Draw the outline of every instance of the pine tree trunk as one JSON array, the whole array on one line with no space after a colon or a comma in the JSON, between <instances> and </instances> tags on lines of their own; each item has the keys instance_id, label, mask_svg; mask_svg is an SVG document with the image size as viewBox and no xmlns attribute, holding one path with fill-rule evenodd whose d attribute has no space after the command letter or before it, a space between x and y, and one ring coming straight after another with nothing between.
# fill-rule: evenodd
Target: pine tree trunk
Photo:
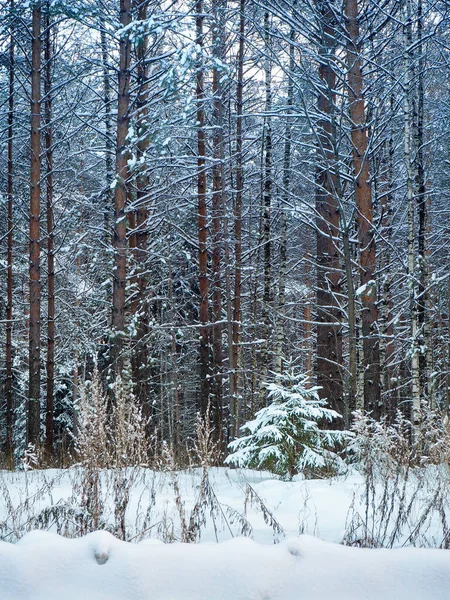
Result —
<instances>
[{"instance_id":1,"label":"pine tree trunk","mask_svg":"<svg viewBox=\"0 0 450 600\"><path fill-rule=\"evenodd\" d=\"M436 364L437 346L433 331L438 317L435 310L433 319L432 311L437 307L436 289L429 289L429 280L430 282L428 267L430 263L431 250L429 241L431 233L431 196L428 192L430 189L430 182L428 179L425 184L425 189L427 192L425 222L426 220L425 235L425 258L426 276L423 285L424 285L425 299L424 303L426 312L426 316L424 326L424 341L426 356L425 363L425 367L427 375L426 384L427 401L431 409L436 409Z\"/></svg>"},{"instance_id":2,"label":"pine tree trunk","mask_svg":"<svg viewBox=\"0 0 450 600\"><path fill-rule=\"evenodd\" d=\"M222 332L222 273L223 235L223 226L225 199L224 176L224 131L223 124L224 102L221 76L217 64L225 61L223 36L225 3L221 0L213 0L212 9L214 22L212 35L213 55L215 59L212 76L214 134L212 139L213 151L212 188L212 258L211 266L212 276L212 355L213 361L212 376L213 390L212 413L211 417L214 427L214 434L220 449L222 436L221 434L223 419L223 365Z\"/></svg>"},{"instance_id":3,"label":"pine tree trunk","mask_svg":"<svg viewBox=\"0 0 450 600\"><path fill-rule=\"evenodd\" d=\"M308 377L305 386L308 390L312 387L313 367L313 347L312 324L311 303L314 292L311 287L311 256L309 250L309 236L307 240L306 250L304 255L305 273L305 284L307 291L307 293L303 310L304 330L304 346L303 346L305 355L304 370L304 374Z\"/></svg>"},{"instance_id":4,"label":"pine tree trunk","mask_svg":"<svg viewBox=\"0 0 450 600\"><path fill-rule=\"evenodd\" d=\"M290 33L290 41L289 52L290 56L288 77L287 94L287 104L285 134L284 154L283 161L283 193L281 201L281 218L280 262L279 273L277 326L277 347L275 353L275 361L274 368L276 372L281 373L283 369L283 349L285 333L285 312L286 290L287 258L287 226L286 207L288 206L290 194L291 164L292 124L291 122L293 109L293 78L295 66L294 44L295 40L295 30L292 26Z\"/></svg>"},{"instance_id":5,"label":"pine tree trunk","mask_svg":"<svg viewBox=\"0 0 450 600\"><path fill-rule=\"evenodd\" d=\"M318 137L317 150L318 166L316 172L316 226L317 248L317 356L316 371L320 397L328 402L329 407L343 415L344 411L343 386L341 373L342 357L342 332L341 317L337 299L341 292L339 250L337 244L339 233L339 207L336 189L336 178L333 167L335 156L333 145L336 135L333 113L336 95L336 76L330 60L335 52L335 45L334 17L326 2L319 2L319 8L321 17L322 37L319 49L320 61L319 69L320 87L318 102L319 120L317 124Z\"/></svg>"},{"instance_id":6,"label":"pine tree trunk","mask_svg":"<svg viewBox=\"0 0 450 600\"><path fill-rule=\"evenodd\" d=\"M82 383L80 375L80 350L79 352L80 340L79 335L76 336L74 348L73 385L73 401L72 424L74 438L77 439L79 434L79 406L78 401L81 395L80 392L80 388ZM76 268L76 276L77 278L81 277L82 256L80 252L77 252L75 264ZM77 234L81 239L83 220L82 216L80 213L78 221ZM80 300L78 296L75 303L75 309L77 315L80 305ZM79 191L82 196L84 193L82 181L80 178L79 187ZM78 319L75 323L76 330L78 331L80 326Z\"/></svg>"},{"instance_id":7,"label":"pine tree trunk","mask_svg":"<svg viewBox=\"0 0 450 600\"><path fill-rule=\"evenodd\" d=\"M427 221L427 200L425 170L424 143L424 64L422 32L423 26L423 13L422 0L418 0L417 9L417 51L419 55L417 85L417 120L415 157L418 223L418 254L417 259L418 267L417 306L418 334L419 338L418 343L421 349L419 356L420 384L421 395L424 399L428 397L429 371L428 359L430 355L426 350L427 346L430 342L428 334L429 325L427 321L428 298L427 285L428 275L426 245Z\"/></svg>"},{"instance_id":8,"label":"pine tree trunk","mask_svg":"<svg viewBox=\"0 0 450 600\"><path fill-rule=\"evenodd\" d=\"M236 191L234 203L234 235L235 245L234 252L235 256L234 283L233 314L232 372L233 376L230 393L232 400L230 426L230 439L235 438L239 429L241 408L239 399L241 395L241 382L239 374L241 327L241 298L242 276L242 215L243 193L243 138L242 134L243 108L243 95L245 32L245 0L240 0L239 42L238 53L236 100Z\"/></svg>"},{"instance_id":9,"label":"pine tree trunk","mask_svg":"<svg viewBox=\"0 0 450 600\"><path fill-rule=\"evenodd\" d=\"M100 36L102 59L104 106L105 134L105 159L106 181L104 196L104 223L106 240L108 244L110 240L110 217L112 208L111 185L114 177L113 158L114 145L113 144L113 130L111 110L111 105L112 99L110 78L108 64L108 51L104 20L100 22Z\"/></svg>"},{"instance_id":10,"label":"pine tree trunk","mask_svg":"<svg viewBox=\"0 0 450 600\"><path fill-rule=\"evenodd\" d=\"M196 88L197 110L197 188L198 210L198 226L199 280L200 304L199 310L200 324L200 397L199 407L201 413L204 417L208 411L210 387L209 377L210 373L209 354L208 309L208 290L207 229L206 188L206 154L204 105L205 101L203 59L201 54L197 65ZM198 0L195 5L196 15L196 42L202 51L204 42L203 23L204 17L202 0Z\"/></svg>"},{"instance_id":11,"label":"pine tree trunk","mask_svg":"<svg viewBox=\"0 0 450 600\"><path fill-rule=\"evenodd\" d=\"M178 365L179 351L179 345L175 326L175 310L173 290L172 252L170 234L169 236L168 243L168 258L167 262L168 272L168 287L170 307L171 337L171 378L173 393L174 423L173 430L173 439L172 443L175 455L177 458L182 450L181 439L182 427L181 416L182 388L179 379Z\"/></svg>"},{"instance_id":12,"label":"pine tree trunk","mask_svg":"<svg viewBox=\"0 0 450 600\"><path fill-rule=\"evenodd\" d=\"M40 148L41 134L40 136L41 118L40 112L41 94L40 90L41 80L41 5L39 1L32 10L32 62L31 85L31 157L30 180L30 297L29 332L29 385L27 431L27 442L35 445L39 445L40 435L40 299L41 293L40 270L40 171L41 167Z\"/></svg>"},{"instance_id":13,"label":"pine tree trunk","mask_svg":"<svg viewBox=\"0 0 450 600\"><path fill-rule=\"evenodd\" d=\"M358 0L347 0L345 8L347 23L348 43L347 47L349 108L351 124L351 137L353 149L353 170L355 181L355 191L359 247L362 313L361 314L363 345L364 377L364 406L377 419L382 414L380 380L380 370L377 299L376 270L376 250L373 223L373 206L369 172L366 114L363 95L363 79L361 66Z\"/></svg>"},{"instance_id":14,"label":"pine tree trunk","mask_svg":"<svg viewBox=\"0 0 450 600\"><path fill-rule=\"evenodd\" d=\"M127 243L126 230L126 213L128 174L128 167L127 163L129 155L127 148L127 137L129 128L130 78L130 42L128 32L121 34L119 51L120 61L118 84L117 138L116 159L115 211L114 226L114 237L113 241L114 253L113 288L111 334L111 365L116 374L121 374L124 362L123 351L123 344L125 329L125 298L126 276ZM120 0L120 22L122 27L128 26L131 21L131 0Z\"/></svg>"},{"instance_id":15,"label":"pine tree trunk","mask_svg":"<svg viewBox=\"0 0 450 600\"><path fill-rule=\"evenodd\" d=\"M13 304L13 231L13 208L14 194L13 183L14 171L13 152L14 118L15 49L13 20L14 8L14 0L10 0L10 25L9 66L9 88L8 111L8 153L7 176L7 294L6 317L6 345L5 349L6 375L5 387L6 405L6 445L5 449L7 462L12 465L14 452L13 435L14 416L13 395L13 369L12 334Z\"/></svg>"},{"instance_id":16,"label":"pine tree trunk","mask_svg":"<svg viewBox=\"0 0 450 600\"><path fill-rule=\"evenodd\" d=\"M272 304L272 269L271 216L273 178L272 169L272 62L269 54L271 45L270 32L270 15L266 10L264 18L265 50L266 54L265 63L265 113L263 138L264 148L264 175L263 198L263 260L264 268L262 314L262 340L260 356L260 376L259 409L266 404L266 389L265 384L269 366L270 343L271 333L270 311Z\"/></svg>"},{"instance_id":17,"label":"pine tree trunk","mask_svg":"<svg viewBox=\"0 0 450 600\"><path fill-rule=\"evenodd\" d=\"M361 399L358 395L358 358L356 301L354 285L351 248L350 243L350 239L349 224L347 224L343 232L343 250L347 283L348 303L347 314L349 332L348 334L349 356L349 373L350 377L349 388L349 399L346 404L344 418L346 428L350 423L350 416L353 410L361 408Z\"/></svg>"},{"instance_id":18,"label":"pine tree trunk","mask_svg":"<svg viewBox=\"0 0 450 600\"><path fill-rule=\"evenodd\" d=\"M133 301L131 311L134 315L138 312L135 347L132 358L132 369L135 394L142 407L145 418L150 425L152 413L149 384L148 349L147 339L149 328L146 270L148 254L148 228L147 224L148 214L147 207L149 202L150 186L150 180L147 165L143 159L149 144L148 121L148 101L149 97L147 56L148 36L143 36L138 39L136 48L137 68L137 85L138 93L136 101L136 124L138 137L137 152L137 162L139 170L136 176L136 209L133 239L134 243L134 282L133 291L135 300ZM138 22L145 22L147 18L147 0L139 0L137 7Z\"/></svg>"},{"instance_id":19,"label":"pine tree trunk","mask_svg":"<svg viewBox=\"0 0 450 600\"><path fill-rule=\"evenodd\" d=\"M46 166L46 209L47 231L47 278L48 296L47 319L47 357L46 362L47 378L46 401L46 451L48 455L53 455L54 435L54 368L55 346L55 274L54 251L54 227L53 204L53 129L51 121L52 117L52 57L51 26L49 13L50 7L47 1L45 21L45 64L44 79L45 101L45 144Z\"/></svg>"}]
</instances>

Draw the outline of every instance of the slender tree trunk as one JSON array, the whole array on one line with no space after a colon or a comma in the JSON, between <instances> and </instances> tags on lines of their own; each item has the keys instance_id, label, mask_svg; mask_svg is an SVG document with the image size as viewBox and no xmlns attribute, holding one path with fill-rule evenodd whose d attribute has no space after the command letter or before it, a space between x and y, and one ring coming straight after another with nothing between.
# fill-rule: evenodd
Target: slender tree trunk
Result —
<instances>
[{"instance_id":1,"label":"slender tree trunk","mask_svg":"<svg viewBox=\"0 0 450 600\"><path fill-rule=\"evenodd\" d=\"M224 220L223 225L224 247L225 294L225 305L227 324L226 330L227 334L228 382L228 395L227 402L224 401L224 411L226 410L226 421L224 425L223 433L226 445L230 442L230 434L234 425L235 417L232 411L235 404L235 380L233 368L233 306L232 283L232 271L234 274L234 264L231 252L230 219L232 212L236 191L234 177L234 164L230 160L227 165L226 175L228 184L231 190L231 206L228 198L226 194L224 200ZM229 134L227 139L229 156L234 158L232 146L232 117L230 87L227 87L228 128L227 130Z\"/></svg>"},{"instance_id":2,"label":"slender tree trunk","mask_svg":"<svg viewBox=\"0 0 450 600\"><path fill-rule=\"evenodd\" d=\"M445 370L445 387L446 391L445 398L445 414L450 418L450 277L447 282L447 328L446 335L447 339L446 350L446 362L444 372Z\"/></svg>"},{"instance_id":3,"label":"slender tree trunk","mask_svg":"<svg viewBox=\"0 0 450 600\"><path fill-rule=\"evenodd\" d=\"M132 316L138 312L139 300L137 289L137 284L136 271L137 267L136 254L136 210L129 210L128 212L128 247L131 260L131 264L129 268L130 272L129 276L131 292L130 305L130 312ZM128 173L130 188L131 173Z\"/></svg>"},{"instance_id":4,"label":"slender tree trunk","mask_svg":"<svg viewBox=\"0 0 450 600\"><path fill-rule=\"evenodd\" d=\"M134 257L135 286L134 292L136 300L132 308L132 314L139 312L135 349L132 358L132 370L136 396L142 406L144 416L150 425L152 414L149 384L148 354L149 350L147 340L149 329L146 270L148 254L148 230L147 223L148 213L147 208L150 190L150 182L147 165L143 159L149 143L148 122L148 98L149 94L147 57L148 37L144 35L138 39L136 50L137 62L137 83L138 93L136 101L136 122L139 141L137 145L137 160L139 171L136 177L136 207L134 240L135 244ZM138 19L141 23L147 20L147 0L138 0Z\"/></svg>"},{"instance_id":5,"label":"slender tree trunk","mask_svg":"<svg viewBox=\"0 0 450 600\"><path fill-rule=\"evenodd\" d=\"M106 240L108 244L110 240L110 217L112 209L111 184L114 177L113 154L114 149L113 140L113 130L111 110L112 98L111 85L108 64L108 50L104 19L100 22L100 36L102 59L104 106L105 133L106 137L105 144L105 157L106 183L104 197L104 220Z\"/></svg>"},{"instance_id":6,"label":"slender tree trunk","mask_svg":"<svg viewBox=\"0 0 450 600\"><path fill-rule=\"evenodd\" d=\"M236 115L236 191L234 203L234 234L235 246L234 250L235 258L233 313L232 371L233 375L230 393L232 400L230 426L230 436L232 440L236 436L239 429L241 408L239 399L241 395L241 383L239 375L241 328L241 298L242 276L242 215L243 193L243 137L242 132L243 110L243 101L245 34L245 0L240 0L239 43L237 61Z\"/></svg>"},{"instance_id":7,"label":"slender tree trunk","mask_svg":"<svg viewBox=\"0 0 450 600\"><path fill-rule=\"evenodd\" d=\"M418 344L421 349L419 355L420 385L421 397L428 398L429 368L428 362L429 354L426 349L430 340L427 334L429 327L427 320L428 299L427 286L428 277L426 243L427 225L427 202L424 149L424 71L423 40L423 11L422 0L418 0L417 9L417 51L419 56L418 65L417 88L417 116L415 156L418 224L418 254L417 258L418 268L417 307Z\"/></svg>"},{"instance_id":8,"label":"slender tree trunk","mask_svg":"<svg viewBox=\"0 0 450 600\"><path fill-rule=\"evenodd\" d=\"M252 317L253 331L257 334L260 325L259 316L260 294L260 281L261 249L263 237L263 207L261 203L263 184L261 179L261 190L258 196L259 221L257 243L257 248L252 275L253 280L251 284L251 296L250 300ZM242 416L244 422L253 417L259 406L261 387L258 368L259 349L257 344L251 344L251 366L250 370L251 390L251 395L250 402L244 404L244 412ZM263 163L263 143L261 146L261 159L260 168L262 173ZM250 211L253 207L251 202L250 204Z\"/></svg>"},{"instance_id":9,"label":"slender tree trunk","mask_svg":"<svg viewBox=\"0 0 450 600\"><path fill-rule=\"evenodd\" d=\"M79 365L79 352L78 347L79 339L76 339L75 343L73 367L72 378L73 383L72 392L72 428L73 436L75 440L78 438L79 432L79 415L78 404L79 394L80 380Z\"/></svg>"},{"instance_id":10,"label":"slender tree trunk","mask_svg":"<svg viewBox=\"0 0 450 600\"><path fill-rule=\"evenodd\" d=\"M360 266L362 311L361 316L363 344L364 376L364 406L377 419L382 413L380 393L380 370L377 299L376 270L376 250L373 223L373 206L367 152L368 145L366 115L363 94L363 79L361 66L358 0L346 0L346 8L348 41L347 52L348 70L349 108L351 123L351 137L353 149L353 169L355 180L355 196L356 200Z\"/></svg>"},{"instance_id":11,"label":"slender tree trunk","mask_svg":"<svg viewBox=\"0 0 450 600\"><path fill-rule=\"evenodd\" d=\"M30 303L29 330L29 386L27 432L27 442L38 446L40 437L40 299L41 293L40 270L40 172L41 166L40 149L41 133L40 135L41 121L40 107L41 99L41 38L41 4L37 2L32 12L32 49L31 98L31 156L30 179Z\"/></svg>"},{"instance_id":12,"label":"slender tree trunk","mask_svg":"<svg viewBox=\"0 0 450 600\"><path fill-rule=\"evenodd\" d=\"M199 276L200 306L199 310L200 324L200 412L204 417L208 410L210 387L209 377L210 373L209 354L208 307L208 288L207 231L206 184L206 163L205 120L204 106L205 102L203 57L200 55L197 66L196 87L197 111L197 188L198 210ZM203 23L204 17L202 0L197 0L195 7L196 13L196 42L202 52L204 43Z\"/></svg>"},{"instance_id":13,"label":"slender tree trunk","mask_svg":"<svg viewBox=\"0 0 450 600\"><path fill-rule=\"evenodd\" d=\"M121 374L124 362L123 351L123 342L125 331L125 299L127 250L126 221L127 186L128 182L128 167L127 163L129 155L127 147L127 137L129 128L130 78L130 41L128 32L121 35L119 52L120 60L118 86L117 138L116 161L115 212L114 227L114 257L111 338L111 365L117 374ZM120 0L120 22L122 27L127 27L131 21L131 0Z\"/></svg>"},{"instance_id":14,"label":"slender tree trunk","mask_svg":"<svg viewBox=\"0 0 450 600\"><path fill-rule=\"evenodd\" d=\"M424 342L426 355L425 366L427 375L426 386L427 400L431 409L435 409L436 397L436 353L437 346L433 332L437 318L436 309L438 305L436 302L436 289L428 290L429 282L429 276L428 267L431 254L431 250L429 242L431 231L431 194L427 193L430 188L430 182L428 179L424 187L427 192L425 222L426 220L425 243L425 255L426 277L423 283L425 295L425 304L426 316L424 326ZM435 314L433 319L432 310Z\"/></svg>"},{"instance_id":15,"label":"slender tree trunk","mask_svg":"<svg viewBox=\"0 0 450 600\"><path fill-rule=\"evenodd\" d=\"M393 132L391 131L387 147L383 147L382 164L383 187L380 199L382 214L382 237L387 243L382 258L385 271L383 278L381 323L383 336L382 355L383 390L388 399L387 413L393 420L397 407L394 397L391 392L392 364L394 349L394 322L392 292L392 276L389 270L391 259L392 221L392 213L393 165L394 143ZM393 107L393 98L391 98L391 111Z\"/></svg>"},{"instance_id":16,"label":"slender tree trunk","mask_svg":"<svg viewBox=\"0 0 450 600\"><path fill-rule=\"evenodd\" d=\"M213 54L215 60L212 76L214 135L212 141L213 149L212 190L212 261L211 265L212 277L212 347L213 369L212 376L213 388L212 417L215 435L220 447L222 437L221 433L223 420L223 378L222 319L222 261L224 237L223 232L224 208L225 202L224 157L224 102L221 75L217 66L219 62L224 62L224 10L227 4L222 0L213 0L212 9L214 22L212 34Z\"/></svg>"},{"instance_id":17,"label":"slender tree trunk","mask_svg":"<svg viewBox=\"0 0 450 600\"><path fill-rule=\"evenodd\" d=\"M264 271L262 318L263 332L260 359L260 380L259 407L264 406L266 401L266 379L269 366L270 342L271 334L270 309L272 305L272 270L271 215L273 178L272 169L272 62L269 54L271 45L270 32L270 15L266 10L264 18L265 50L266 54L265 65L265 112L263 141L264 145L264 176L263 199L263 249Z\"/></svg>"},{"instance_id":18,"label":"slender tree trunk","mask_svg":"<svg viewBox=\"0 0 450 600\"><path fill-rule=\"evenodd\" d=\"M285 316L287 257L287 226L286 207L288 206L290 194L291 164L292 127L293 97L293 78L295 66L294 41L295 43L295 30L292 26L290 33L290 43L289 52L290 56L288 77L287 94L287 104L285 134L284 154L283 161L283 190L281 210L281 229L280 252L280 260L278 300L277 348L275 352L275 363L274 367L276 372L281 373L283 369L283 349L285 333Z\"/></svg>"},{"instance_id":19,"label":"slender tree trunk","mask_svg":"<svg viewBox=\"0 0 450 600\"><path fill-rule=\"evenodd\" d=\"M233 309L232 286L232 271L233 267L230 249L229 205L227 200L224 206L224 217L223 230L224 236L225 290L225 305L227 324L228 367L228 381L229 385L228 396L228 402L223 404L224 412L227 408L226 422L224 424L224 431L223 433L226 445L230 440L230 434L235 418L231 411L234 406L234 384L233 361ZM234 189L232 178L230 176L231 184L231 188Z\"/></svg>"},{"instance_id":20,"label":"slender tree trunk","mask_svg":"<svg viewBox=\"0 0 450 600\"><path fill-rule=\"evenodd\" d=\"M319 50L319 74L321 86L318 99L319 120L317 126L318 134L317 152L318 166L316 172L316 219L317 253L317 359L316 366L320 397L328 402L329 407L344 415L343 385L341 372L342 358L342 333L341 316L337 298L341 294L339 249L337 245L339 236L339 207L336 189L336 177L333 166L335 161L334 142L336 137L335 124L333 115L336 95L336 76L331 62L336 46L333 14L326 2L319 2L319 8L321 19L322 38Z\"/></svg>"},{"instance_id":21,"label":"slender tree trunk","mask_svg":"<svg viewBox=\"0 0 450 600\"><path fill-rule=\"evenodd\" d=\"M182 449L181 440L181 411L182 389L179 379L178 367L179 345L177 340L177 336L175 324L175 309L173 291L172 251L171 240L171 235L169 232L168 241L168 258L167 262L168 272L168 287L170 307L170 321L172 325L170 332L171 334L171 378L173 393L174 421L173 434L173 445L175 456L178 457Z\"/></svg>"},{"instance_id":22,"label":"slender tree trunk","mask_svg":"<svg viewBox=\"0 0 450 600\"><path fill-rule=\"evenodd\" d=\"M304 373L308 378L306 384L306 388L310 389L312 386L313 368L313 347L312 324L312 318L311 303L313 295L311 284L311 256L309 250L309 236L308 238L304 257L305 271L305 284L307 291L303 312L304 328L304 350L305 354Z\"/></svg>"},{"instance_id":23,"label":"slender tree trunk","mask_svg":"<svg viewBox=\"0 0 450 600\"><path fill-rule=\"evenodd\" d=\"M412 37L411 8L408 0L406 9L407 13L404 29L404 43L405 47L404 54L405 71L404 92L404 155L407 177L408 227L408 280L410 300L411 370L412 379L411 400L411 418L414 426L419 417L421 392L420 385L419 342L418 337L417 292L415 282L416 269L415 248L415 207L412 144L412 125L413 121L411 101L413 90L412 63L413 59L412 52Z\"/></svg>"},{"instance_id":24,"label":"slender tree trunk","mask_svg":"<svg viewBox=\"0 0 450 600\"><path fill-rule=\"evenodd\" d=\"M50 7L47 1L45 21L45 50L44 55L45 59L44 80L45 102L45 143L46 165L46 209L47 231L47 284L48 288L47 333L47 358L46 362L47 378L46 401L46 451L48 455L53 455L54 435L54 367L55 345L55 275L54 252L54 227L53 204L53 150L52 103L52 64L53 58L52 53L51 26L49 13Z\"/></svg>"},{"instance_id":25,"label":"slender tree trunk","mask_svg":"<svg viewBox=\"0 0 450 600\"><path fill-rule=\"evenodd\" d=\"M287 254L287 220L286 213L283 206L281 208L281 228L280 251L279 279L278 290L278 308L277 321L278 319L276 334L277 332L276 347L274 361L274 370L281 374L283 370L285 331L284 321L285 315L286 291ZM283 185L287 184L285 180Z\"/></svg>"},{"instance_id":26,"label":"slender tree trunk","mask_svg":"<svg viewBox=\"0 0 450 600\"><path fill-rule=\"evenodd\" d=\"M73 379L73 403L72 420L73 434L76 441L79 434L79 428L80 424L79 419L79 405L78 401L81 395L80 390L84 382L85 367L83 371L80 370L80 337L77 333L74 346ZM82 254L78 251L75 258L76 276L78 280L82 275ZM80 296L77 295L75 303L75 310L77 317L75 324L75 329L78 333L80 329L80 323L78 318L80 305ZM81 211L78 218L77 231L78 240L82 238L83 226L83 216ZM82 177L78 183L78 190L81 197L85 194ZM84 164L82 160L82 166Z\"/></svg>"},{"instance_id":27,"label":"slender tree trunk","mask_svg":"<svg viewBox=\"0 0 450 600\"><path fill-rule=\"evenodd\" d=\"M14 16L14 0L10 0L10 14L11 21L10 26L11 30L9 52L9 88L8 111L8 145L7 188L7 293L6 320L6 346L5 351L6 365L6 383L5 387L6 405L6 454L7 460L12 466L14 453L13 436L14 414L13 397L13 373L12 368L13 364L12 341L13 297L13 229L14 225L13 218L13 205L14 195L13 183L14 173L13 152L14 118L15 49L13 20Z\"/></svg>"},{"instance_id":28,"label":"slender tree trunk","mask_svg":"<svg viewBox=\"0 0 450 600\"><path fill-rule=\"evenodd\" d=\"M356 302L353 273L352 255L350 241L349 223L343 230L343 250L347 283L348 303L348 317L349 337L348 341L349 347L349 370L350 378L349 393L350 397L347 403L346 410L344 416L346 427L350 425L350 416L352 411L361 408L361 398L358 397L358 362L357 329Z\"/></svg>"}]
</instances>

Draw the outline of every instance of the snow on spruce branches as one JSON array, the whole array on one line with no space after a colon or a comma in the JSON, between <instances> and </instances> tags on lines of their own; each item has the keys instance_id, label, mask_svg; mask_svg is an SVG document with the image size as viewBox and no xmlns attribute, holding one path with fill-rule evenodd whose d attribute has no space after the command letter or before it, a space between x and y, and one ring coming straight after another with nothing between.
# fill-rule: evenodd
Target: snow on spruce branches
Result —
<instances>
[{"instance_id":1,"label":"snow on spruce branches","mask_svg":"<svg viewBox=\"0 0 450 600\"><path fill-rule=\"evenodd\" d=\"M240 430L246 435L231 442L228 447L231 453L226 459L226 463L242 467L265 468L283 476L290 475L307 470L321 469L327 466L337 457L333 450L351 436L351 432L322 428L336 420L342 418L340 414L326 407L326 402L318 397L318 386L308 387L308 377L297 373L291 365L283 374L275 374L274 382L266 384L270 404L257 412L254 419L244 424Z\"/></svg>"}]
</instances>

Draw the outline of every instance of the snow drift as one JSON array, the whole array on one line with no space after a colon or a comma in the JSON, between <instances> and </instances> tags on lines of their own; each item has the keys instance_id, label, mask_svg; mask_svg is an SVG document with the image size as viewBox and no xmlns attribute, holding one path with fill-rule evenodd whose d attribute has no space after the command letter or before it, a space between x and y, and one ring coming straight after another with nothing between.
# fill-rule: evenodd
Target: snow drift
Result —
<instances>
[{"instance_id":1,"label":"snow drift","mask_svg":"<svg viewBox=\"0 0 450 600\"><path fill-rule=\"evenodd\" d=\"M107 532L95 532L79 539L67 539L52 533L35 531L25 535L16 545L0 541L0 600L262 600L448 600L450 592L450 552L443 550L417 549L371 550L346 547L321 541L310 536L300 536L272 546L258 544L246 538L238 538L218 544L167 544L151 541L136 544L119 541Z\"/></svg>"}]
</instances>

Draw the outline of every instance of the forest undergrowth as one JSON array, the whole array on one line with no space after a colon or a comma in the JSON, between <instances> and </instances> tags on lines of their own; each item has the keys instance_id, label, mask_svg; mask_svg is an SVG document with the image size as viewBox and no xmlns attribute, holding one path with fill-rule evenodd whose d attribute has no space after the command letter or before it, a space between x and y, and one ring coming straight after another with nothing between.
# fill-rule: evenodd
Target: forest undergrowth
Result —
<instances>
[{"instance_id":1,"label":"forest undergrowth","mask_svg":"<svg viewBox=\"0 0 450 600\"><path fill-rule=\"evenodd\" d=\"M277 513L279 506L259 490L248 470L217 468L217 450L209 420L198 417L192 447L183 459L189 463L181 469L179 458L169 445L149 438L143 417L126 388L120 381L116 384L114 401L111 411L98 377L94 377L79 406L79 429L73 464L65 469L45 469L44 458L29 448L18 471L0 471L0 540L15 542L32 529L48 530L67 537L77 537L96 530L106 530L123 540L138 542L151 538L166 542L197 543L206 535L207 539L219 541L242 535L253 537L254 522L263 520L272 541L276 543L286 536L283 520ZM411 545L423 547L450 548L450 431L447 423L424 406L412 442L410 423L399 413L394 422L378 421L360 412L354 414L353 437L345 450L345 470L329 479L329 493L333 494L334 486L357 474L359 483L350 499L342 544L366 547L393 547ZM320 523L315 515L314 499L308 494L308 481L299 475L281 485L299 487L295 508L298 515L298 533L320 534ZM219 477L239 486L240 494L233 502L224 501L216 489ZM281 479L273 474L273 481Z\"/></svg>"}]
</instances>

